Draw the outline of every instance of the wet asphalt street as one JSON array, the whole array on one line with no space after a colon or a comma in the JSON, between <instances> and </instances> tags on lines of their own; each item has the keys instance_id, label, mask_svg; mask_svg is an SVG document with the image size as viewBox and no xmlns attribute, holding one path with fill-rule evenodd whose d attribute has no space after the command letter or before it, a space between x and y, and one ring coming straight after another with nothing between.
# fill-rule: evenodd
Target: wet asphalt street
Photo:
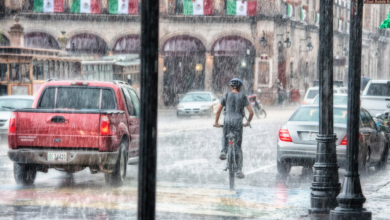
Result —
<instances>
[{"instance_id":1,"label":"wet asphalt street","mask_svg":"<svg viewBox=\"0 0 390 220\"><path fill-rule=\"evenodd\" d=\"M312 175L302 173L302 167L294 167L289 176L285 177L278 175L276 169L276 143L278 131L295 109L290 108L285 110L273 109L269 111L267 119L253 119L252 128L245 128L243 145L244 159L244 172L247 177L243 180L236 180L236 191L230 191L228 187L228 173L224 171L225 161L219 161L219 156L221 145L221 129L212 128L214 118L203 118L177 119L173 116L159 116L158 162L157 213L156 219L297 219L301 216L307 214L307 209L310 205L310 190ZM0 156L0 219L135 219L137 203L137 175L138 167L134 165L128 165L128 176L124 186L117 188L106 187L103 174L90 175L89 168L72 175L51 169L48 173L38 173L35 184L31 186L17 186L13 179L13 169L12 164L6 156ZM339 170L342 177L343 170Z\"/></svg>"}]
</instances>

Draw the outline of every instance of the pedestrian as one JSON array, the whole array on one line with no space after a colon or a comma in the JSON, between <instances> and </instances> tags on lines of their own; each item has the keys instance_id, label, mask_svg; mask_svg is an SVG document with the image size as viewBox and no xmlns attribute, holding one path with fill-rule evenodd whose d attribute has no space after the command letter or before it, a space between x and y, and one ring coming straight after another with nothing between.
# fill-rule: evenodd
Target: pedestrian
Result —
<instances>
[{"instance_id":1,"label":"pedestrian","mask_svg":"<svg viewBox=\"0 0 390 220\"><path fill-rule=\"evenodd\" d=\"M284 86L280 86L278 96L278 100L279 108L284 108L285 99L286 97L286 93L283 87Z\"/></svg>"}]
</instances>

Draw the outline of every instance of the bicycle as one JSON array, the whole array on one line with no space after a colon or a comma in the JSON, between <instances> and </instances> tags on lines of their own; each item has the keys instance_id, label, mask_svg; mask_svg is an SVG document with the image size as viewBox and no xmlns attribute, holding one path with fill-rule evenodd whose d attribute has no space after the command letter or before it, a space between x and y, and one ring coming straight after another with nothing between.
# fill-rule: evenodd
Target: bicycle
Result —
<instances>
[{"instance_id":1,"label":"bicycle","mask_svg":"<svg viewBox=\"0 0 390 220\"><path fill-rule=\"evenodd\" d=\"M225 171L229 170L229 180L230 190L234 190L235 183L235 179L238 168L236 161L236 150L234 146L235 140L235 135L230 131L226 136L228 139L228 144L229 142L228 148L227 161L227 165L225 169L223 170ZM221 128L225 127L223 126L225 125L220 125ZM215 127L215 125L212 126Z\"/></svg>"}]
</instances>

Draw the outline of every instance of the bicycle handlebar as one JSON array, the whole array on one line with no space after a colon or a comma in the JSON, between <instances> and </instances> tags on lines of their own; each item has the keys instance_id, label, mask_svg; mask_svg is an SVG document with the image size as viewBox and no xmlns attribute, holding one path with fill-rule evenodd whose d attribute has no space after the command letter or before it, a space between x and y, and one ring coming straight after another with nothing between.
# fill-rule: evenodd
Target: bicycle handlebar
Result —
<instances>
[{"instance_id":1,"label":"bicycle handlebar","mask_svg":"<svg viewBox=\"0 0 390 220\"><path fill-rule=\"evenodd\" d=\"M226 125L222 124L221 123L220 127L224 127ZM244 127L244 124L241 125ZM214 124L213 127L216 127Z\"/></svg>"}]
</instances>

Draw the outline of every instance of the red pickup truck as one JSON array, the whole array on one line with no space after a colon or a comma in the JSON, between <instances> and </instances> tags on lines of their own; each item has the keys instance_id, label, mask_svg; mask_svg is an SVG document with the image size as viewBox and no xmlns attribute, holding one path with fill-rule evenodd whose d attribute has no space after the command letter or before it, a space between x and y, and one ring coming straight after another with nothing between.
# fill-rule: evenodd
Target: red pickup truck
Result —
<instances>
[{"instance_id":1,"label":"red pickup truck","mask_svg":"<svg viewBox=\"0 0 390 220\"><path fill-rule=\"evenodd\" d=\"M10 120L8 141L9 147L8 156L14 163L14 176L16 183L26 185L34 183L37 171L46 172L51 168L67 172L74 173L89 167L92 174L104 172L106 183L115 186L121 185L126 177L127 162L136 163L138 158L139 142L139 126L140 102L135 90L126 83L120 81L108 82L86 81L49 81L42 85L30 109L20 109L13 111Z\"/></svg>"}]
</instances>

